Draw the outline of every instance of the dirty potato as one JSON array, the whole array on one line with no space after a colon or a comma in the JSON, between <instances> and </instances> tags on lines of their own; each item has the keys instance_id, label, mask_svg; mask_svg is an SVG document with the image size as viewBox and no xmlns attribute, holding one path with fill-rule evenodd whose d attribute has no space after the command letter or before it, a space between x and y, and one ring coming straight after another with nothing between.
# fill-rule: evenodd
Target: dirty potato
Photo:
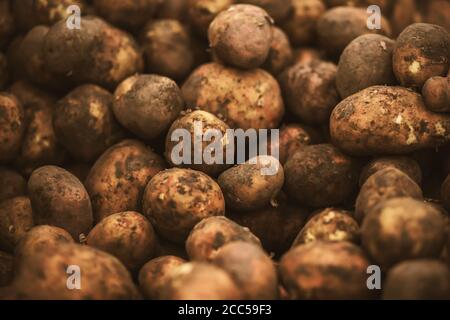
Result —
<instances>
[{"instance_id":1,"label":"dirty potato","mask_svg":"<svg viewBox=\"0 0 450 320\"><path fill-rule=\"evenodd\" d=\"M443 77L435 76L428 79L425 83L422 89L422 95L424 99L425 104L428 109L434 112L450 112L450 77Z\"/></svg>"},{"instance_id":2,"label":"dirty potato","mask_svg":"<svg viewBox=\"0 0 450 320\"><path fill-rule=\"evenodd\" d=\"M33 226L33 212L29 198L21 196L22 197L17 197L6 200L0 203L0 246L4 251L13 252L15 247L19 241Z\"/></svg>"},{"instance_id":3,"label":"dirty potato","mask_svg":"<svg viewBox=\"0 0 450 320\"><path fill-rule=\"evenodd\" d=\"M272 29L272 40L270 49L269 54L267 58L262 67L273 75L276 76L292 63L293 59L293 51L290 44L289 39L285 33L280 28L273 26Z\"/></svg>"},{"instance_id":4,"label":"dirty potato","mask_svg":"<svg viewBox=\"0 0 450 320\"><path fill-rule=\"evenodd\" d=\"M15 171L6 167L0 167L0 202L15 197L24 195L26 192L26 182L22 175Z\"/></svg>"},{"instance_id":5,"label":"dirty potato","mask_svg":"<svg viewBox=\"0 0 450 320\"><path fill-rule=\"evenodd\" d=\"M21 144L25 128L25 117L23 108L15 96L7 93L0 92L0 163L8 162L15 159L20 149Z\"/></svg>"}]
</instances>

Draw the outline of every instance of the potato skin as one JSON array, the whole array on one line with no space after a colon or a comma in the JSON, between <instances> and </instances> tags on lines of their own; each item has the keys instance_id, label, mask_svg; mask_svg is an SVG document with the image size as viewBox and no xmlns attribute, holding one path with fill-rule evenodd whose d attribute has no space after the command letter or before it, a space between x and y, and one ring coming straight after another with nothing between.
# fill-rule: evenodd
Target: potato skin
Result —
<instances>
[{"instance_id":1,"label":"potato skin","mask_svg":"<svg viewBox=\"0 0 450 320\"><path fill-rule=\"evenodd\" d=\"M15 197L24 195L26 192L26 182L24 178L17 172L6 167L0 167L0 202Z\"/></svg>"},{"instance_id":2,"label":"potato skin","mask_svg":"<svg viewBox=\"0 0 450 320\"><path fill-rule=\"evenodd\" d=\"M321 144L317 145L308 146L297 151L286 163L284 168L286 178L285 189L288 195L302 204L313 207L318 207L331 206L341 204L347 200L352 195L356 188L359 171L359 165L358 161L346 155L330 144Z\"/></svg>"},{"instance_id":3,"label":"potato skin","mask_svg":"<svg viewBox=\"0 0 450 320\"><path fill-rule=\"evenodd\" d=\"M236 241L242 241L260 245L260 241L256 236L252 234L248 228L241 226L225 217L219 217L207 218L199 222L191 231L185 243L187 252L191 260L202 261L209 261L213 259L217 252L223 245Z\"/></svg>"},{"instance_id":4,"label":"potato skin","mask_svg":"<svg viewBox=\"0 0 450 320\"><path fill-rule=\"evenodd\" d=\"M314 214L310 220L305 225L298 234L292 245L292 247L316 241L346 241L358 244L360 239L360 232L358 223L352 217L352 213L346 210L331 208L327 208Z\"/></svg>"},{"instance_id":5,"label":"potato skin","mask_svg":"<svg viewBox=\"0 0 450 320\"><path fill-rule=\"evenodd\" d=\"M140 267L152 257L155 251L156 241L156 236L152 226L148 220L142 215L136 212L129 211L114 214L107 217L98 223L89 233L86 240L87 245L94 247L110 254L116 257L127 267L130 272L138 271Z\"/></svg>"},{"instance_id":6,"label":"potato skin","mask_svg":"<svg viewBox=\"0 0 450 320\"><path fill-rule=\"evenodd\" d=\"M228 273L220 268L213 265L200 262L190 262L181 265L173 269L166 284L162 289L161 294L161 299L166 300L240 300L242 296L241 292Z\"/></svg>"},{"instance_id":7,"label":"potato skin","mask_svg":"<svg viewBox=\"0 0 450 320\"><path fill-rule=\"evenodd\" d=\"M392 54L395 42L387 37L376 34L366 34L358 37L351 42L344 50L340 57L336 77L336 86L341 98L345 98L364 89L374 85L394 85L396 81L392 68Z\"/></svg>"},{"instance_id":8,"label":"potato skin","mask_svg":"<svg viewBox=\"0 0 450 320\"><path fill-rule=\"evenodd\" d=\"M133 282L131 277L127 270L118 259L106 253L91 247L74 244L61 244L50 251L39 251L32 255L25 258L24 263L18 270L12 285L14 289L23 299L40 300L104 300L127 299L136 299L140 297L139 293ZM81 290L71 290L67 288L68 277L67 268L72 265L80 266L81 276ZM30 264L34 268L29 268Z\"/></svg>"},{"instance_id":9,"label":"potato skin","mask_svg":"<svg viewBox=\"0 0 450 320\"><path fill-rule=\"evenodd\" d=\"M260 209L270 204L271 200L277 196L284 183L284 169L276 158L269 156L258 156L242 164L239 164L225 171L219 176L218 181L224 195L227 208L240 211L248 211ZM266 175L262 170L272 168L277 171ZM250 162L255 160L255 163Z\"/></svg>"},{"instance_id":10,"label":"potato skin","mask_svg":"<svg viewBox=\"0 0 450 320\"><path fill-rule=\"evenodd\" d=\"M0 288L4 287L10 284L13 278L13 256L5 252L0 251Z\"/></svg>"},{"instance_id":11,"label":"potato skin","mask_svg":"<svg viewBox=\"0 0 450 320\"><path fill-rule=\"evenodd\" d=\"M374 261L379 264L383 271L386 271L395 264L404 260L422 258L431 258L438 257L441 252L445 242L444 220L440 212L433 206L415 199L404 197L402 198L394 198L381 202L370 211L364 220L361 227L362 239L362 244Z\"/></svg>"},{"instance_id":12,"label":"potato skin","mask_svg":"<svg viewBox=\"0 0 450 320\"><path fill-rule=\"evenodd\" d=\"M292 63L293 59L293 52L290 44L289 39L282 29L274 26L272 28L272 40L270 49L269 54L262 67L273 75L276 76Z\"/></svg>"},{"instance_id":13,"label":"potato skin","mask_svg":"<svg viewBox=\"0 0 450 320\"><path fill-rule=\"evenodd\" d=\"M333 110L330 120L330 132L332 143L348 154L356 155L403 154L422 149L440 146L450 137L450 117L428 111L424 105L421 95L402 87L372 86L344 99Z\"/></svg>"},{"instance_id":14,"label":"potato skin","mask_svg":"<svg viewBox=\"0 0 450 320\"><path fill-rule=\"evenodd\" d=\"M398 36L393 53L393 68L395 75L402 86L411 87L421 89L426 80L433 76L444 76L448 70L450 65L450 36L444 28L436 25L421 23L415 23L404 29L402 33Z\"/></svg>"},{"instance_id":15,"label":"potato skin","mask_svg":"<svg viewBox=\"0 0 450 320\"><path fill-rule=\"evenodd\" d=\"M161 236L174 242L181 243L185 241L193 227L201 220L209 217L225 215L225 201L221 190L219 186L212 178L201 172L188 169L173 168L162 171L154 176L150 181L145 189L143 197L143 212Z\"/></svg>"},{"instance_id":16,"label":"potato skin","mask_svg":"<svg viewBox=\"0 0 450 320\"><path fill-rule=\"evenodd\" d=\"M182 87L182 91L186 104L190 107L210 112L223 119L233 128L241 128L245 130L250 128L259 129L263 128L272 129L278 126L284 114L284 107L279 86L276 80L268 73L260 69L256 69L248 71L225 67L216 63L207 63L193 71Z\"/></svg>"},{"instance_id":17,"label":"potato skin","mask_svg":"<svg viewBox=\"0 0 450 320\"><path fill-rule=\"evenodd\" d=\"M422 95L424 99L425 104L428 109L434 112L450 112L450 77L443 77L435 76L428 79L425 83L422 89Z\"/></svg>"},{"instance_id":18,"label":"potato skin","mask_svg":"<svg viewBox=\"0 0 450 320\"><path fill-rule=\"evenodd\" d=\"M33 226L33 212L29 198L21 196L22 197L17 197L6 200L0 203L0 246L4 251L13 252L15 247L19 241Z\"/></svg>"},{"instance_id":19,"label":"potato skin","mask_svg":"<svg viewBox=\"0 0 450 320\"><path fill-rule=\"evenodd\" d=\"M437 260L427 259L421 259L417 260L405 261L398 264L390 270L385 281L383 293L383 299L388 300L394 299L397 300L404 300L444 299L448 299L450 292L449 284L450 280L449 270L445 264Z\"/></svg>"},{"instance_id":20,"label":"potato skin","mask_svg":"<svg viewBox=\"0 0 450 320\"><path fill-rule=\"evenodd\" d=\"M138 280L140 289L146 299L154 299L152 300L160 299L161 293L166 284L170 278L170 273L177 267L187 262L185 260L175 256L162 256L151 260L144 265L139 272Z\"/></svg>"},{"instance_id":21,"label":"potato skin","mask_svg":"<svg viewBox=\"0 0 450 320\"><path fill-rule=\"evenodd\" d=\"M47 224L52 225L66 229L70 233L74 239L78 239L81 234L87 235L93 225L93 219L91 203L88 193L82 183L74 176L64 169L54 166L45 166L37 169L32 173L28 182L28 190L33 210L34 217L36 224Z\"/></svg>"},{"instance_id":22,"label":"potato skin","mask_svg":"<svg viewBox=\"0 0 450 320\"><path fill-rule=\"evenodd\" d=\"M257 68L262 65L267 58L271 47L272 37L272 20L265 10L256 6L244 4L236 4L223 11L216 16L209 26L208 33L208 37L210 45L214 53L220 61L232 66L245 69L252 69Z\"/></svg>"},{"instance_id":23,"label":"potato skin","mask_svg":"<svg viewBox=\"0 0 450 320\"><path fill-rule=\"evenodd\" d=\"M0 92L0 163L5 163L14 159L19 152L25 128L25 117L23 108L15 96L6 93Z\"/></svg>"},{"instance_id":24,"label":"potato skin","mask_svg":"<svg viewBox=\"0 0 450 320\"><path fill-rule=\"evenodd\" d=\"M166 131L179 114L184 107L184 103L180 90L174 81L166 77L155 75L134 75L123 81L117 88L114 94L113 110L117 119L122 125L135 134L144 139L154 139Z\"/></svg>"},{"instance_id":25,"label":"potato skin","mask_svg":"<svg viewBox=\"0 0 450 320\"><path fill-rule=\"evenodd\" d=\"M355 216L358 221L362 222L372 209L379 203L392 198L401 197L409 197L421 200L422 198L422 191L418 185L405 173L393 167L387 167L372 174L365 182L362 186L356 200L355 209Z\"/></svg>"},{"instance_id":26,"label":"potato skin","mask_svg":"<svg viewBox=\"0 0 450 320\"><path fill-rule=\"evenodd\" d=\"M191 25L194 27L198 34L204 37L207 37L208 29L209 25L220 12L226 9L233 4L234 0L187 0L188 2L187 9L188 19Z\"/></svg>"},{"instance_id":27,"label":"potato skin","mask_svg":"<svg viewBox=\"0 0 450 320\"><path fill-rule=\"evenodd\" d=\"M164 169L165 165L161 157L140 142L135 140L125 140L112 146L102 154L91 169L85 183L86 188L91 198L96 223L107 216L118 212L131 211L140 211L141 207L142 195L148 182L155 174Z\"/></svg>"},{"instance_id":28,"label":"potato skin","mask_svg":"<svg viewBox=\"0 0 450 320\"><path fill-rule=\"evenodd\" d=\"M333 63L316 60L314 60L309 63L298 63L286 69L279 77L280 86L288 109L303 122L307 124L326 124L334 107L339 101L339 96L336 89L335 80L337 68Z\"/></svg>"},{"instance_id":29,"label":"potato skin","mask_svg":"<svg viewBox=\"0 0 450 320\"><path fill-rule=\"evenodd\" d=\"M146 62L146 72L164 76L176 80L182 80L187 76L194 66L194 53L191 44L190 36L186 27L176 20L166 19L162 19L149 22L145 27L143 32L140 38L143 49Z\"/></svg>"},{"instance_id":30,"label":"potato skin","mask_svg":"<svg viewBox=\"0 0 450 320\"><path fill-rule=\"evenodd\" d=\"M339 242L328 242L318 241L295 247L286 253L280 261L280 272L282 281L291 299L366 299L371 298L373 294L366 286L367 275L366 270L370 263L361 249L357 246L351 243L345 241Z\"/></svg>"},{"instance_id":31,"label":"potato skin","mask_svg":"<svg viewBox=\"0 0 450 320\"><path fill-rule=\"evenodd\" d=\"M229 273L241 291L244 299L253 300L275 300L278 296L278 281L277 270L271 258L262 250L260 246L251 243L238 241L226 244L219 249L211 262Z\"/></svg>"}]
</instances>

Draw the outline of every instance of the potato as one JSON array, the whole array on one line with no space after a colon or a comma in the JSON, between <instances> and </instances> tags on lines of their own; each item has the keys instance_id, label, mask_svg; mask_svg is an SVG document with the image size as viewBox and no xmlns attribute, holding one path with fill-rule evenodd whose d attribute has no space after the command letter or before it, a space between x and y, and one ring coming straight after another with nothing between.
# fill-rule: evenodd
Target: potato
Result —
<instances>
[{"instance_id":1,"label":"potato","mask_svg":"<svg viewBox=\"0 0 450 320\"><path fill-rule=\"evenodd\" d=\"M201 172L188 169L172 168L161 172L155 175L150 181L144 191L142 207L144 213L161 236L176 243L183 243L194 226L203 219L210 217L224 215L225 211L225 201L221 190L219 186L212 178Z\"/></svg>"},{"instance_id":2,"label":"potato","mask_svg":"<svg viewBox=\"0 0 450 320\"><path fill-rule=\"evenodd\" d=\"M194 65L194 54L189 33L186 27L176 20L166 19L162 19L149 22L145 27L141 36L141 43L144 51L144 55L146 62L146 72L153 73L171 78L177 80L181 80L188 76Z\"/></svg>"},{"instance_id":3,"label":"potato","mask_svg":"<svg viewBox=\"0 0 450 320\"><path fill-rule=\"evenodd\" d=\"M390 38L391 32L391 28L389 23L383 16L381 19L381 29L370 30L367 26L368 15L365 8L341 7L336 7L327 11L321 16L317 22L317 32L320 45L330 55L338 57L349 43L354 39L361 35L369 33L374 33L384 35Z\"/></svg>"},{"instance_id":4,"label":"potato","mask_svg":"<svg viewBox=\"0 0 450 320\"><path fill-rule=\"evenodd\" d=\"M81 234L87 235L93 225L93 218L91 204L89 196L82 183L74 176L67 171L59 167L53 166L45 166L37 169L33 172L28 182L28 189L29 195L33 209L33 213L36 224L47 224L52 225L66 229L70 233L74 239L79 239Z\"/></svg>"},{"instance_id":5,"label":"potato","mask_svg":"<svg viewBox=\"0 0 450 320\"><path fill-rule=\"evenodd\" d=\"M86 84L76 88L67 95L56 104L54 120L54 129L59 141L76 158L86 162L95 160L109 147L119 141L125 135L115 120L112 109L113 97L109 92L99 86Z\"/></svg>"},{"instance_id":6,"label":"potato","mask_svg":"<svg viewBox=\"0 0 450 320\"><path fill-rule=\"evenodd\" d=\"M402 87L372 86L344 99L333 110L330 120L330 133L333 143L346 153L357 155L404 154L412 151L441 146L450 136L450 117L429 112L426 108L420 95Z\"/></svg>"},{"instance_id":7,"label":"potato","mask_svg":"<svg viewBox=\"0 0 450 320\"><path fill-rule=\"evenodd\" d=\"M278 281L277 270L271 258L262 250L260 246L251 243L238 241L226 244L219 249L213 259L212 263L226 271L232 278L240 290L244 299L253 300L275 300L278 296Z\"/></svg>"},{"instance_id":8,"label":"potato","mask_svg":"<svg viewBox=\"0 0 450 320\"><path fill-rule=\"evenodd\" d=\"M257 68L262 65L269 55L272 41L272 20L265 10L256 6L244 4L234 5L218 14L211 23L208 30L208 37L211 49L218 59L229 65L240 68L247 69Z\"/></svg>"},{"instance_id":9,"label":"potato","mask_svg":"<svg viewBox=\"0 0 450 320\"><path fill-rule=\"evenodd\" d=\"M425 22L442 26L450 33L450 2L443 0L432 0L427 2L428 6L427 11L425 18Z\"/></svg>"},{"instance_id":10,"label":"potato","mask_svg":"<svg viewBox=\"0 0 450 320\"><path fill-rule=\"evenodd\" d=\"M217 176L223 171L230 166L226 162L227 146L230 142L227 133L229 126L224 122L209 112L198 110L191 112L187 112L173 122L166 137L165 144L165 157L168 163L174 166L179 166L185 168L189 168L203 172L213 177ZM200 134L203 138L210 134L212 141L201 141L201 148L196 142L196 134ZM180 130L186 130L190 133L188 142L184 135L181 140L177 133ZM196 163L195 154L201 156L201 163ZM190 157L185 156L185 150L186 146L190 152ZM208 146L214 142L214 149L208 149ZM214 150L222 150L222 155L215 153ZM216 133L222 136L220 140L216 137ZM183 148L180 151L180 143ZM206 152L208 157L204 157ZM182 163L178 162L183 159Z\"/></svg>"},{"instance_id":11,"label":"potato","mask_svg":"<svg viewBox=\"0 0 450 320\"><path fill-rule=\"evenodd\" d=\"M156 244L156 236L152 226L146 218L137 212L129 211L114 214L107 217L98 223L89 233L86 240L87 245L94 247L110 254L116 257L132 272L138 271L140 267L152 257L154 253Z\"/></svg>"},{"instance_id":12,"label":"potato","mask_svg":"<svg viewBox=\"0 0 450 320\"><path fill-rule=\"evenodd\" d=\"M221 118L221 117L233 128L241 128L245 130L250 128L257 129L272 129L278 126L284 114L284 107L279 86L276 80L268 73L259 69L244 71L232 68L228 68L216 63L209 63L201 66L194 71L186 81L182 87L183 96L188 106L210 112Z\"/></svg>"},{"instance_id":13,"label":"potato","mask_svg":"<svg viewBox=\"0 0 450 320\"><path fill-rule=\"evenodd\" d=\"M135 29L141 26L155 15L157 8L163 1L161 0L143 0L139 1L129 0L93 0L94 6L99 15L103 17L111 23L122 27Z\"/></svg>"},{"instance_id":14,"label":"potato","mask_svg":"<svg viewBox=\"0 0 450 320\"><path fill-rule=\"evenodd\" d=\"M15 23L13 15L12 15L10 3L12 1L6 0L0 0L0 47L4 47L8 42L10 38L14 32L15 27Z\"/></svg>"},{"instance_id":15,"label":"potato","mask_svg":"<svg viewBox=\"0 0 450 320\"><path fill-rule=\"evenodd\" d=\"M187 15L190 23L200 35L206 37L208 32L208 28L210 24L214 19L221 11L226 10L229 6L233 4L234 0L187 0L188 2L187 9L188 7Z\"/></svg>"},{"instance_id":16,"label":"potato","mask_svg":"<svg viewBox=\"0 0 450 320\"><path fill-rule=\"evenodd\" d=\"M324 58L323 52L311 47L299 47L301 48L296 48L294 51L294 64L307 63L309 63L314 60L320 60Z\"/></svg>"},{"instance_id":17,"label":"potato","mask_svg":"<svg viewBox=\"0 0 450 320\"><path fill-rule=\"evenodd\" d=\"M13 278L13 256L5 252L0 251L0 288L4 287L10 284Z\"/></svg>"},{"instance_id":18,"label":"potato","mask_svg":"<svg viewBox=\"0 0 450 320\"><path fill-rule=\"evenodd\" d=\"M191 231L185 243L187 252L191 260L204 261L209 261L213 259L217 252L223 245L236 241L242 241L260 245L260 241L256 236L251 233L249 229L241 226L230 220L225 217L210 217L199 222Z\"/></svg>"},{"instance_id":19,"label":"potato","mask_svg":"<svg viewBox=\"0 0 450 320\"><path fill-rule=\"evenodd\" d=\"M386 271L395 264L408 259L429 258L438 257L443 248L445 240L444 220L440 212L433 206L415 199L405 197L401 198L392 198L381 202L370 211L364 220L361 227L362 241L363 246L376 263L381 267L383 271Z\"/></svg>"},{"instance_id":20,"label":"potato","mask_svg":"<svg viewBox=\"0 0 450 320\"><path fill-rule=\"evenodd\" d=\"M333 63L318 60L314 60L309 63L298 63L286 69L279 77L280 84L286 104L288 109L303 122L307 124L326 124L334 107L339 101L339 96L335 84L335 80L337 68Z\"/></svg>"},{"instance_id":21,"label":"potato","mask_svg":"<svg viewBox=\"0 0 450 320\"><path fill-rule=\"evenodd\" d=\"M292 0L237 0L236 3L241 3L254 5L262 8L269 14L271 18L278 22L283 20L288 15L292 8Z\"/></svg>"},{"instance_id":22,"label":"potato","mask_svg":"<svg viewBox=\"0 0 450 320\"><path fill-rule=\"evenodd\" d=\"M17 172L6 167L0 167L0 202L12 198L20 196L25 195L26 191L26 182L24 178Z\"/></svg>"},{"instance_id":23,"label":"potato","mask_svg":"<svg viewBox=\"0 0 450 320\"><path fill-rule=\"evenodd\" d=\"M18 80L10 88L11 93L15 95L24 109L27 124L20 152L18 156L15 160L15 166L24 174L29 176L34 169L47 164L60 165L65 158L66 154L58 142L53 127L53 119L55 99L53 95L41 90L27 82Z\"/></svg>"},{"instance_id":24,"label":"potato","mask_svg":"<svg viewBox=\"0 0 450 320\"><path fill-rule=\"evenodd\" d=\"M395 42L385 36L376 34L366 34L358 37L351 42L344 50L340 57L336 77L336 86L341 98L345 98L373 85L394 85L396 81L392 68L392 53Z\"/></svg>"},{"instance_id":25,"label":"potato","mask_svg":"<svg viewBox=\"0 0 450 320\"><path fill-rule=\"evenodd\" d=\"M360 237L360 232L358 223L352 218L352 213L346 210L331 208L326 208L315 213L309 221L305 225L298 234L292 245L294 247L312 242L321 241L346 241L358 244Z\"/></svg>"},{"instance_id":26,"label":"potato","mask_svg":"<svg viewBox=\"0 0 450 320\"><path fill-rule=\"evenodd\" d=\"M393 68L395 75L402 86L411 87L421 89L426 80L433 76L445 76L450 66L450 35L444 28L436 25L421 23L416 23L407 27L398 37L394 47L393 56Z\"/></svg>"},{"instance_id":27,"label":"potato","mask_svg":"<svg viewBox=\"0 0 450 320\"><path fill-rule=\"evenodd\" d=\"M40 251L30 256L24 258L24 262L18 270L12 286L19 296L25 299L40 300L97 300L136 299L140 297L139 293L133 282L131 277L126 268L114 257L106 253L91 247L74 244L62 244L50 251ZM80 283L81 288L73 290L69 287L78 283L73 278L77 269L70 268L70 266L77 266L81 276Z\"/></svg>"},{"instance_id":28,"label":"potato","mask_svg":"<svg viewBox=\"0 0 450 320\"><path fill-rule=\"evenodd\" d=\"M165 165L161 157L143 144L135 140L126 140L114 145L104 152L96 162L92 168L85 182L86 189L91 197L95 220L98 222L107 216L118 212L131 211L136 211L140 212L141 207L142 195L148 182L155 174L164 169Z\"/></svg>"},{"instance_id":29,"label":"potato","mask_svg":"<svg viewBox=\"0 0 450 320\"><path fill-rule=\"evenodd\" d=\"M235 166L223 172L218 179L218 183L224 194L226 204L228 208L240 211L248 211L260 209L270 204L273 199L276 198L284 183L284 172L283 168L277 159L271 156L257 156L244 163Z\"/></svg>"},{"instance_id":30,"label":"potato","mask_svg":"<svg viewBox=\"0 0 450 320\"><path fill-rule=\"evenodd\" d=\"M230 275L223 270L216 266L200 262L189 262L174 268L168 276L168 279L160 294L161 299L166 300L238 300L242 298L242 293L232 279Z\"/></svg>"},{"instance_id":31,"label":"potato","mask_svg":"<svg viewBox=\"0 0 450 320\"><path fill-rule=\"evenodd\" d=\"M0 246L4 251L12 252L19 241L33 226L33 213L30 200L28 197L17 197L6 200L0 203Z\"/></svg>"},{"instance_id":32,"label":"potato","mask_svg":"<svg viewBox=\"0 0 450 320\"><path fill-rule=\"evenodd\" d=\"M127 77L142 71L143 67L143 58L135 40L129 35L121 30L111 26L100 19L95 17L81 18L81 29L68 30L65 21L58 22L51 27L44 39L43 54L46 68L57 76L64 77L65 81L74 82L78 84L90 83L99 85L108 89L114 88Z\"/></svg>"},{"instance_id":33,"label":"potato","mask_svg":"<svg viewBox=\"0 0 450 320\"><path fill-rule=\"evenodd\" d=\"M9 81L10 76L9 75L9 68L8 63L7 56L0 52L0 90L3 90L6 86Z\"/></svg>"},{"instance_id":34,"label":"potato","mask_svg":"<svg viewBox=\"0 0 450 320\"><path fill-rule=\"evenodd\" d=\"M370 211L379 203L386 200L397 197L409 197L421 200L422 198L422 191L418 185L404 172L394 167L386 167L369 176L361 188L355 204L355 216L358 221L362 222Z\"/></svg>"},{"instance_id":35,"label":"potato","mask_svg":"<svg viewBox=\"0 0 450 320\"><path fill-rule=\"evenodd\" d=\"M5 163L15 159L20 149L21 144L25 128L25 120L23 108L15 96L6 93L0 92L0 163Z\"/></svg>"},{"instance_id":36,"label":"potato","mask_svg":"<svg viewBox=\"0 0 450 320\"><path fill-rule=\"evenodd\" d=\"M397 300L403 300L448 299L450 292L450 286L449 288L450 278L449 271L446 265L439 261L428 259L421 259L417 260L406 261L398 264L389 271L384 286L383 295L383 299L388 300L394 299Z\"/></svg>"},{"instance_id":37,"label":"potato","mask_svg":"<svg viewBox=\"0 0 450 320\"><path fill-rule=\"evenodd\" d=\"M359 165L358 161L346 155L330 144L321 144L317 145L308 146L297 151L293 156L289 158L285 165L285 172L286 180L285 189L288 195L302 204L313 207L320 207L337 205L346 202L356 189L359 172Z\"/></svg>"},{"instance_id":38,"label":"potato","mask_svg":"<svg viewBox=\"0 0 450 320\"><path fill-rule=\"evenodd\" d=\"M272 29L272 39L271 46L268 57L262 66L262 68L266 70L275 76L282 72L282 71L292 63L293 59L293 52L288 38L286 34L280 28L273 26Z\"/></svg>"},{"instance_id":39,"label":"potato","mask_svg":"<svg viewBox=\"0 0 450 320\"><path fill-rule=\"evenodd\" d=\"M170 125L177 117L184 107L184 104L180 89L174 81L166 77L155 75L135 75L123 81L117 88L114 95L113 111L118 121L129 130L138 136L144 139L152 139L156 138L167 131Z\"/></svg>"},{"instance_id":40,"label":"potato","mask_svg":"<svg viewBox=\"0 0 450 320\"><path fill-rule=\"evenodd\" d=\"M182 265L187 262L185 260L175 256L161 256L146 263L140 270L138 280L140 289L146 299L159 299L163 290L170 278L170 273L177 267Z\"/></svg>"},{"instance_id":41,"label":"potato","mask_svg":"<svg viewBox=\"0 0 450 320\"><path fill-rule=\"evenodd\" d=\"M298 46L310 44L316 40L316 26L318 19L326 12L326 7L322 0L292 0L292 9L287 18L280 22L282 28L287 34L294 45Z\"/></svg>"},{"instance_id":42,"label":"potato","mask_svg":"<svg viewBox=\"0 0 450 320\"><path fill-rule=\"evenodd\" d=\"M425 104L428 109L435 112L450 112L450 77L443 77L435 76L428 79L425 83L422 89L422 95L424 99Z\"/></svg>"},{"instance_id":43,"label":"potato","mask_svg":"<svg viewBox=\"0 0 450 320\"><path fill-rule=\"evenodd\" d=\"M366 286L367 274L366 272L369 262L362 250L357 246L351 243L345 241L339 242L329 242L317 241L295 247L286 253L280 261L280 272L282 281L291 299L366 299L371 298L373 294Z\"/></svg>"}]
</instances>

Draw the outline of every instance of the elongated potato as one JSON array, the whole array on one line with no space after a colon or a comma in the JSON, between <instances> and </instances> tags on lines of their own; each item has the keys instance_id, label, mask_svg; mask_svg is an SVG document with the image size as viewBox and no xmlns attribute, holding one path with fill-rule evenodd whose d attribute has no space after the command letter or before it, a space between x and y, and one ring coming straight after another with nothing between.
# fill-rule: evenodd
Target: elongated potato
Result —
<instances>
[{"instance_id":1,"label":"elongated potato","mask_svg":"<svg viewBox=\"0 0 450 320\"><path fill-rule=\"evenodd\" d=\"M28 182L28 187L29 195L33 209L33 213L36 224L47 224L52 225L66 229L70 233L74 239L79 239L81 234L87 235L93 225L93 217L91 204L89 196L82 183L74 176L64 169L54 166L45 166L37 169L33 172Z\"/></svg>"},{"instance_id":2,"label":"elongated potato","mask_svg":"<svg viewBox=\"0 0 450 320\"><path fill-rule=\"evenodd\" d=\"M0 92L0 115L1 113L0 122L0 163L8 162L14 159L19 152L25 128L25 121L23 108L15 96Z\"/></svg>"},{"instance_id":3,"label":"elongated potato","mask_svg":"<svg viewBox=\"0 0 450 320\"><path fill-rule=\"evenodd\" d=\"M28 197L15 197L0 203L0 248L9 252L13 252L16 245L33 226L33 213L30 200Z\"/></svg>"}]
</instances>

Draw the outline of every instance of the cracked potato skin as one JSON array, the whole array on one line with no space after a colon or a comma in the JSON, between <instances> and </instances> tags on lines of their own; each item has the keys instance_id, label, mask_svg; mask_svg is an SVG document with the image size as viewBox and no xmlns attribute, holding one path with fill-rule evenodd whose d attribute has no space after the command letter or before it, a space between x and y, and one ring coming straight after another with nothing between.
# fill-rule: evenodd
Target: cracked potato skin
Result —
<instances>
[{"instance_id":1,"label":"cracked potato skin","mask_svg":"<svg viewBox=\"0 0 450 320\"><path fill-rule=\"evenodd\" d=\"M25 128L25 116L23 108L15 96L4 92L0 92L0 163L5 163L9 162L15 158L19 152Z\"/></svg>"},{"instance_id":2,"label":"cracked potato skin","mask_svg":"<svg viewBox=\"0 0 450 320\"><path fill-rule=\"evenodd\" d=\"M143 197L143 212L161 236L172 241L180 244L184 242L192 229L197 223L206 218L216 216L222 216L225 212L225 200L219 185L211 178L202 172L189 169L173 168L162 171L154 176L150 181L145 189Z\"/></svg>"},{"instance_id":3,"label":"cracked potato skin","mask_svg":"<svg viewBox=\"0 0 450 320\"><path fill-rule=\"evenodd\" d=\"M136 140L125 140L114 145L104 152L97 160L91 169L85 182L86 188L91 198L96 223L109 215L120 212L129 211L141 211L142 194L148 182L152 177L165 168L165 164L162 158L149 148L142 143Z\"/></svg>"}]
</instances>

